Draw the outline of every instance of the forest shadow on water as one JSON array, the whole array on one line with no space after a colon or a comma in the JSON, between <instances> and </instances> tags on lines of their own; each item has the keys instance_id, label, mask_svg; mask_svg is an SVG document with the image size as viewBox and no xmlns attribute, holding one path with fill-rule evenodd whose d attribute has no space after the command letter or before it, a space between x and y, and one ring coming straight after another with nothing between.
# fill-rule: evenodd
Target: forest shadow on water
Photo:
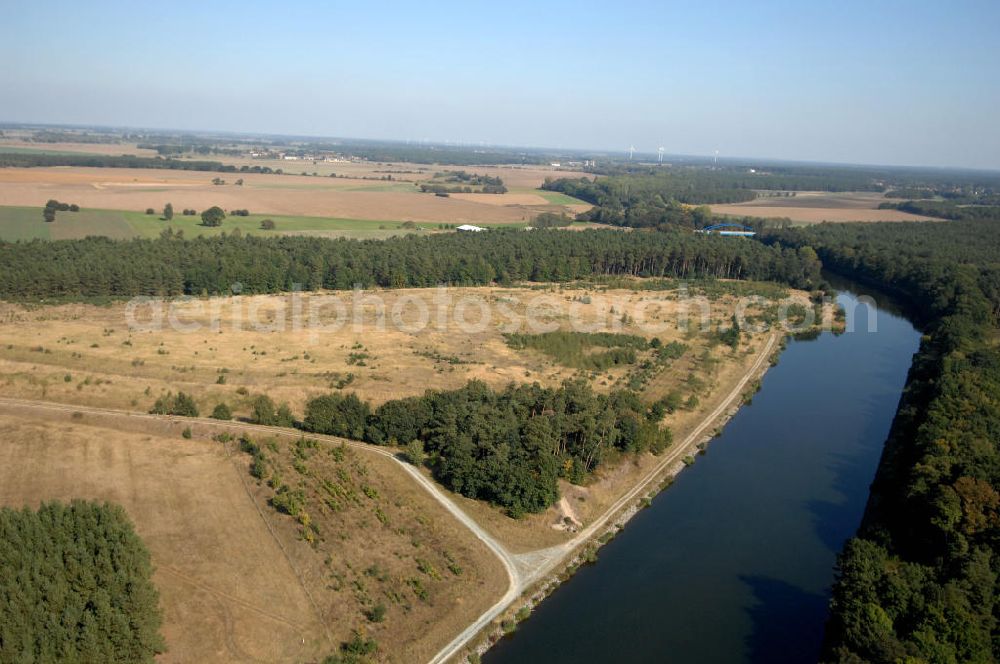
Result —
<instances>
[{"instance_id":1,"label":"forest shadow on water","mask_svg":"<svg viewBox=\"0 0 1000 664\"><path fill-rule=\"evenodd\" d=\"M814 637L815 625L824 623L827 612L827 598L825 594L813 593L782 580L760 576L741 576L740 580L750 588L754 601L747 611L754 627L746 640L749 661L764 664L798 664L817 661L820 649Z\"/></svg>"}]
</instances>

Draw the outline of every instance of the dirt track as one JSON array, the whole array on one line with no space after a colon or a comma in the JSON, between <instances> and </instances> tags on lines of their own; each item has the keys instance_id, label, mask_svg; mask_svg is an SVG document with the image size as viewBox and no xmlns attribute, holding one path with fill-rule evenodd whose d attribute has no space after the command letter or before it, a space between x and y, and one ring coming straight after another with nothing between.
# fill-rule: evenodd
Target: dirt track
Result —
<instances>
[{"instance_id":1,"label":"dirt track","mask_svg":"<svg viewBox=\"0 0 1000 664\"><path fill-rule=\"evenodd\" d=\"M329 436L314 436L319 439L343 443L360 450L394 460L430 495L491 550L503 565L509 578L509 586L502 598L464 629L431 659L432 664L444 663L459 654L468 643L486 628L524 593L565 564L576 552L649 491L669 468L678 464L685 455L689 454L707 431L736 406L747 384L764 370L777 338L771 335L745 375L705 418L683 440L671 447L646 475L570 541L550 548L521 554L513 554L455 504L449 496L417 469L399 460L391 450L362 443ZM156 432L164 425L177 428L189 426L199 438L222 432L237 434L244 432L296 437L302 434L296 430L199 418L185 418L19 399L0 398L0 412L23 416L51 417L54 413L78 422L87 418L97 418L103 427L113 425L131 431L152 427Z\"/></svg>"}]
</instances>

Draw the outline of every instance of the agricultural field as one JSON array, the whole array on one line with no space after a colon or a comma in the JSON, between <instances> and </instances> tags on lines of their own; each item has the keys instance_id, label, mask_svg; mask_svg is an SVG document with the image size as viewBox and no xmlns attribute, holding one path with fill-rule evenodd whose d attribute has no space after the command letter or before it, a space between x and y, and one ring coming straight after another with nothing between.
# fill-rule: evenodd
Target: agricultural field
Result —
<instances>
[{"instance_id":1,"label":"agricultural field","mask_svg":"<svg viewBox=\"0 0 1000 664\"><path fill-rule=\"evenodd\" d=\"M183 231L185 237L210 236L233 232L238 229L242 234L275 235L312 235L320 237L343 237L363 239L377 239L414 232L438 231L441 225L424 222L384 221L279 215L253 214L246 216L228 216L220 227L207 227L202 224L200 216L185 216L178 209L170 223L164 220L160 211L151 215L140 211L83 209L78 212L58 212L55 222L43 222L41 207L0 207L0 240L12 241L36 239L76 239L94 235L106 236L114 239L155 238L168 228L175 232ZM273 230L262 230L260 222L268 218L276 224Z\"/></svg>"},{"instance_id":2,"label":"agricultural field","mask_svg":"<svg viewBox=\"0 0 1000 664\"><path fill-rule=\"evenodd\" d=\"M260 437L229 440L207 430L188 437L177 423L159 422L160 430L135 431L127 419L66 412L45 415L9 408L0 418L0 505L21 506L57 499L85 498L122 504L151 553L164 616L163 632L168 648L160 662L296 662L321 660L358 632L378 643L384 661L404 662L427 658L504 592L506 577L489 551L386 457L329 443L291 437ZM271 483L255 478L255 464L264 463ZM276 490L269 485L303 488Z\"/></svg>"},{"instance_id":3,"label":"agricultural field","mask_svg":"<svg viewBox=\"0 0 1000 664\"><path fill-rule=\"evenodd\" d=\"M430 180L438 170L408 164L340 163L323 165L338 166L337 177L320 176L103 168L0 168L0 209L36 207L40 209L49 198L75 203L85 210L101 213L101 220L94 216L77 218L79 228L50 231L21 227L20 212L0 212L0 239L80 237L90 234L108 234L113 237L148 236L156 224L147 227L134 216L150 207L159 212L168 201L175 209L174 227L191 227L187 232L203 233L196 218L181 219L182 209L203 210L215 205L227 210L249 210L257 216L253 220L228 218L223 228L239 227L245 232L258 230L260 218L286 219L277 232L326 232L334 236L381 237L405 221L428 225L472 223L479 225L526 224L540 212L576 212L587 207L580 200L535 189L553 172L539 168L477 168L475 172L501 177L511 190L504 194L459 194L443 197L419 193L419 182ZM460 170L442 166L443 171ZM126 216L124 223L114 215ZM255 166L268 165L252 160ZM284 162L285 171L293 169Z\"/></svg>"},{"instance_id":4,"label":"agricultural field","mask_svg":"<svg viewBox=\"0 0 1000 664\"><path fill-rule=\"evenodd\" d=\"M87 143L65 142L36 142L28 140L28 136L26 132L24 136L12 135L0 139L0 153L80 154L90 154L115 156L122 155L131 155L147 157L155 157L157 154L155 150L139 148L136 143ZM8 132L9 135L17 132Z\"/></svg>"},{"instance_id":5,"label":"agricultural field","mask_svg":"<svg viewBox=\"0 0 1000 664\"><path fill-rule=\"evenodd\" d=\"M824 221L841 222L861 221L865 222L888 221L925 221L931 218L894 210L876 209L887 200L881 192L796 192L795 196L784 197L768 196L762 191L759 198L743 203L710 206L713 213L738 217L787 218L799 224L819 223Z\"/></svg>"}]
</instances>

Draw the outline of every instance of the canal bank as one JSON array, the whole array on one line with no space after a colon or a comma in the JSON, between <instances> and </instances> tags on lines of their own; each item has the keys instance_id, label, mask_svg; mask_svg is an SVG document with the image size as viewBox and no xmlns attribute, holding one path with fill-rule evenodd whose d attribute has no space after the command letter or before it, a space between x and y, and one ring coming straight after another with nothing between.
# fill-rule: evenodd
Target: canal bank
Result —
<instances>
[{"instance_id":1,"label":"canal bank","mask_svg":"<svg viewBox=\"0 0 1000 664\"><path fill-rule=\"evenodd\" d=\"M879 311L876 332L869 332L863 306L851 332L837 337L827 332L812 340L791 340L778 365L767 373L751 406L741 409L698 461L632 519L627 528L601 550L598 562L584 567L535 609L532 616L484 656L483 662L719 661L814 662L819 650L836 552L857 527L920 333L892 307ZM858 295L845 291L839 297L850 312Z\"/></svg>"}]
</instances>

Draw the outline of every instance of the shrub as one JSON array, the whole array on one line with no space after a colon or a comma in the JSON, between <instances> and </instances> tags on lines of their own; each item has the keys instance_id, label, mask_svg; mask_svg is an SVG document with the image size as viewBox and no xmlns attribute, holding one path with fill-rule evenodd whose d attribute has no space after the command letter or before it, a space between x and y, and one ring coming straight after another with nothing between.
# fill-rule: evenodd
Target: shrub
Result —
<instances>
[{"instance_id":1,"label":"shrub","mask_svg":"<svg viewBox=\"0 0 1000 664\"><path fill-rule=\"evenodd\" d=\"M287 403L282 403L278 408L276 413L274 426L277 426L291 428L295 425L294 417Z\"/></svg>"},{"instance_id":2,"label":"shrub","mask_svg":"<svg viewBox=\"0 0 1000 664\"><path fill-rule=\"evenodd\" d=\"M193 434L190 426L183 428L182 435L182 437L186 439L191 439Z\"/></svg>"},{"instance_id":3,"label":"shrub","mask_svg":"<svg viewBox=\"0 0 1000 664\"><path fill-rule=\"evenodd\" d=\"M151 414L158 414L175 415L191 417L197 417L199 413L197 406L194 400L190 395L180 392L175 396L168 392L168 394L157 399L150 411Z\"/></svg>"},{"instance_id":4,"label":"shrub","mask_svg":"<svg viewBox=\"0 0 1000 664\"><path fill-rule=\"evenodd\" d=\"M366 616L372 623L380 623L384 621L387 610L384 604L379 603L366 612Z\"/></svg>"},{"instance_id":5,"label":"shrub","mask_svg":"<svg viewBox=\"0 0 1000 664\"><path fill-rule=\"evenodd\" d=\"M270 501L271 505L280 512L293 517L298 517L304 509L306 500L304 491L300 489L294 490L283 484L278 489Z\"/></svg>"},{"instance_id":6,"label":"shrub","mask_svg":"<svg viewBox=\"0 0 1000 664\"><path fill-rule=\"evenodd\" d=\"M220 403L215 406L211 415L212 419L225 420L232 420L232 412L228 405L224 403Z\"/></svg>"},{"instance_id":7,"label":"shrub","mask_svg":"<svg viewBox=\"0 0 1000 664\"><path fill-rule=\"evenodd\" d=\"M425 454L423 442L418 439L414 439L405 447L404 456L408 462L418 467L423 465L425 460Z\"/></svg>"},{"instance_id":8,"label":"shrub","mask_svg":"<svg viewBox=\"0 0 1000 664\"><path fill-rule=\"evenodd\" d=\"M263 230L273 230L276 228L276 224L272 219L268 218L261 221L260 224L260 228Z\"/></svg>"}]
</instances>

